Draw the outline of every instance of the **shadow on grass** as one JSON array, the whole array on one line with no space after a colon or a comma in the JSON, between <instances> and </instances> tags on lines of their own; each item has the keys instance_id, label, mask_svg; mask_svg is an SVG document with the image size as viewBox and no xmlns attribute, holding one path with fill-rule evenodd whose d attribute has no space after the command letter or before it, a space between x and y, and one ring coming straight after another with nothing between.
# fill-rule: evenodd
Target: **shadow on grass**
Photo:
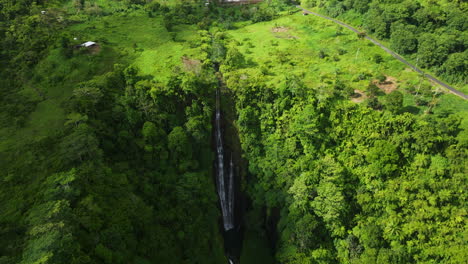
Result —
<instances>
[{"instance_id":1,"label":"shadow on grass","mask_svg":"<svg viewBox=\"0 0 468 264\"><path fill-rule=\"evenodd\" d=\"M380 90L378 91L377 91L376 95L380 97L383 96L387 95L386 94L384 91Z\"/></svg>"},{"instance_id":2,"label":"shadow on grass","mask_svg":"<svg viewBox=\"0 0 468 264\"><path fill-rule=\"evenodd\" d=\"M418 114L421 112L421 109L415 106L407 106L403 107L401 111L403 113L407 113L405 112L417 115Z\"/></svg>"}]
</instances>

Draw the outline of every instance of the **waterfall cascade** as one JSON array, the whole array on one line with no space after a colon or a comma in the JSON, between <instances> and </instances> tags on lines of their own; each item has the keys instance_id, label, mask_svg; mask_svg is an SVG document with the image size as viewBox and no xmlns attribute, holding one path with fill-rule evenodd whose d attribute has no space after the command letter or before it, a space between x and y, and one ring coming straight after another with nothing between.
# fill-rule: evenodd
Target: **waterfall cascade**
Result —
<instances>
[{"instance_id":1,"label":"waterfall cascade","mask_svg":"<svg viewBox=\"0 0 468 264\"><path fill-rule=\"evenodd\" d=\"M218 88L216 91L216 106L215 129L216 145L217 155L216 178L217 186L217 190L220 202L223 219L224 230L226 231L230 230L234 228L234 165L232 155L230 160L229 167L229 173L227 174L225 173L224 152L223 140L222 136L221 125L220 93Z\"/></svg>"}]
</instances>

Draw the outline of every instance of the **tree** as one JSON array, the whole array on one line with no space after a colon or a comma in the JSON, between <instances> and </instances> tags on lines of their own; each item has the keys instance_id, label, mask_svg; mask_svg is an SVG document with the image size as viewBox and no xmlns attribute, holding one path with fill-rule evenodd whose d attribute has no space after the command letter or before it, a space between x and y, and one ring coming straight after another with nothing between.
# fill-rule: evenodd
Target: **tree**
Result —
<instances>
[{"instance_id":1,"label":"tree","mask_svg":"<svg viewBox=\"0 0 468 264\"><path fill-rule=\"evenodd\" d=\"M87 121L88 120L88 116L87 115L83 115L79 113L74 112L67 115L67 121L65 122L65 126L69 126L72 125L76 128L79 124Z\"/></svg>"},{"instance_id":2,"label":"tree","mask_svg":"<svg viewBox=\"0 0 468 264\"><path fill-rule=\"evenodd\" d=\"M370 149L366 159L370 163L371 173L376 176L381 177L393 176L392 174L397 170L398 166L398 161L400 160L397 149L395 145L387 141L382 140L378 140L374 142L374 146Z\"/></svg>"},{"instance_id":3,"label":"tree","mask_svg":"<svg viewBox=\"0 0 468 264\"><path fill-rule=\"evenodd\" d=\"M99 148L99 142L94 133L91 127L90 128L87 124L81 123L74 129L72 133L63 138L60 144L60 151L63 157L70 162L75 162L80 161L81 163L84 159L93 158L97 158L101 156L101 151Z\"/></svg>"},{"instance_id":4,"label":"tree","mask_svg":"<svg viewBox=\"0 0 468 264\"><path fill-rule=\"evenodd\" d=\"M388 24L384 19L381 8L380 8L376 5L375 5L368 11L364 18L365 24L365 28L372 32L379 38L387 38L389 35L389 28Z\"/></svg>"},{"instance_id":5,"label":"tree","mask_svg":"<svg viewBox=\"0 0 468 264\"><path fill-rule=\"evenodd\" d=\"M366 92L369 97L373 97L377 96L377 95L380 90L377 85L373 84L375 83L370 83L367 88L367 91Z\"/></svg>"},{"instance_id":6,"label":"tree","mask_svg":"<svg viewBox=\"0 0 468 264\"><path fill-rule=\"evenodd\" d=\"M321 182L317 188L317 192L318 196L312 201L311 205L314 210L316 214L323 218L323 219L330 227L333 236L339 236L344 235L344 228L341 227L340 222L345 205L344 201L344 197L341 192L340 188L331 182L323 181L325 182Z\"/></svg>"},{"instance_id":7,"label":"tree","mask_svg":"<svg viewBox=\"0 0 468 264\"><path fill-rule=\"evenodd\" d=\"M95 113L97 110L97 106L99 102L103 96L103 94L95 81L86 82L81 84L78 88L74 89L73 92L72 104L75 110L78 112L86 114Z\"/></svg>"},{"instance_id":8,"label":"tree","mask_svg":"<svg viewBox=\"0 0 468 264\"><path fill-rule=\"evenodd\" d=\"M49 263L53 264L57 263L79 263L80 253L78 243L72 233L72 212L70 204L77 196L79 192L76 188L74 182L77 176L76 170L73 169L69 171L50 175L41 186L38 202L28 213L27 219L29 227L28 236L23 254L22 263L26 264L31 263Z\"/></svg>"},{"instance_id":9,"label":"tree","mask_svg":"<svg viewBox=\"0 0 468 264\"><path fill-rule=\"evenodd\" d=\"M442 65L447 58L453 46L456 42L452 40L450 35L442 34L423 33L419 38L418 55L419 61L423 66L427 67L438 66Z\"/></svg>"},{"instance_id":10,"label":"tree","mask_svg":"<svg viewBox=\"0 0 468 264\"><path fill-rule=\"evenodd\" d=\"M171 156L172 160L179 164L180 168L184 168L189 165L186 164L191 163L192 146L190 142L189 138L182 127L176 127L168 134L168 146L170 153L171 151Z\"/></svg>"},{"instance_id":11,"label":"tree","mask_svg":"<svg viewBox=\"0 0 468 264\"><path fill-rule=\"evenodd\" d=\"M385 108L391 112L394 113L398 113L401 109L403 105L403 95L401 92L397 91L393 91L385 97Z\"/></svg>"},{"instance_id":12,"label":"tree","mask_svg":"<svg viewBox=\"0 0 468 264\"><path fill-rule=\"evenodd\" d=\"M398 53L405 54L409 54L417 51L417 40L416 36L414 32L416 31L416 27L411 25L406 25L400 22L396 22L391 25L391 34L390 43L392 48Z\"/></svg>"},{"instance_id":13,"label":"tree","mask_svg":"<svg viewBox=\"0 0 468 264\"><path fill-rule=\"evenodd\" d=\"M243 55L236 47L232 46L227 50L226 57L224 63L224 64L228 66L232 69L237 69L243 67L245 63L245 59Z\"/></svg>"},{"instance_id":14,"label":"tree","mask_svg":"<svg viewBox=\"0 0 468 264\"><path fill-rule=\"evenodd\" d=\"M443 67L444 70L446 75L450 76L456 81L461 80L459 81L466 79L467 75L468 67L468 50L464 51L466 52L453 53L449 55L447 60L444 62Z\"/></svg>"},{"instance_id":15,"label":"tree","mask_svg":"<svg viewBox=\"0 0 468 264\"><path fill-rule=\"evenodd\" d=\"M71 36L68 34L62 34L60 38L60 46L62 50L62 54L67 58L71 58L73 54L73 51L71 43Z\"/></svg>"},{"instance_id":16,"label":"tree","mask_svg":"<svg viewBox=\"0 0 468 264\"><path fill-rule=\"evenodd\" d=\"M141 133L142 132L144 143L144 149L148 154L146 158L149 166L150 167L158 165L158 163L154 161L158 160L163 163L167 158L167 143L166 134L164 130L157 126L152 122L148 121L144 123Z\"/></svg>"},{"instance_id":17,"label":"tree","mask_svg":"<svg viewBox=\"0 0 468 264\"><path fill-rule=\"evenodd\" d=\"M123 70L123 75L126 81L127 85L134 85L141 79L138 77L139 71L139 70L135 65L134 67L133 65L128 67Z\"/></svg>"},{"instance_id":18,"label":"tree","mask_svg":"<svg viewBox=\"0 0 468 264\"><path fill-rule=\"evenodd\" d=\"M85 2L85 0L73 0L73 5L75 8L75 9L79 10L83 9Z\"/></svg>"},{"instance_id":19,"label":"tree","mask_svg":"<svg viewBox=\"0 0 468 264\"><path fill-rule=\"evenodd\" d=\"M158 136L158 129L157 129L155 124L151 122L148 121L144 123L142 130L142 134L145 141L151 143L155 142Z\"/></svg>"},{"instance_id":20,"label":"tree","mask_svg":"<svg viewBox=\"0 0 468 264\"><path fill-rule=\"evenodd\" d=\"M383 57L379 54L375 54L373 57L373 61L378 64L381 64L379 63L383 62Z\"/></svg>"},{"instance_id":21,"label":"tree","mask_svg":"<svg viewBox=\"0 0 468 264\"><path fill-rule=\"evenodd\" d=\"M370 4L371 0L353 0L353 8L357 10L359 13L363 14L367 12L369 8L369 2Z\"/></svg>"}]
</instances>

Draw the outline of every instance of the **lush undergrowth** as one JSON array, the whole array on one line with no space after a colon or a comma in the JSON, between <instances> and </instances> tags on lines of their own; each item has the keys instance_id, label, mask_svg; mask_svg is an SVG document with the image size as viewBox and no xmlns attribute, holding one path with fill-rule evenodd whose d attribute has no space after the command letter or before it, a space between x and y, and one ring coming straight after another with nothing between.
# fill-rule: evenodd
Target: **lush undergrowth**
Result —
<instances>
[{"instance_id":1,"label":"lush undergrowth","mask_svg":"<svg viewBox=\"0 0 468 264\"><path fill-rule=\"evenodd\" d=\"M228 86L234 94L238 116L237 125L243 150L249 163L249 170L256 178L246 187L257 208L267 208L265 212L281 211L277 232L276 259L282 263L433 263L463 263L466 259L463 233L466 199L460 186L466 186L467 102L430 84L379 48L319 18L297 14L268 22L258 23L229 31L227 58L222 68ZM270 213L267 219L274 221L278 217ZM354 93L359 90L363 92L360 99Z\"/></svg>"},{"instance_id":2,"label":"lush undergrowth","mask_svg":"<svg viewBox=\"0 0 468 264\"><path fill-rule=\"evenodd\" d=\"M246 213L242 263L463 263L466 259L466 199L468 102L435 87L380 49L350 32L320 18L294 13L295 8L277 0L251 6L221 7L201 1L80 0L66 1L0 0L0 201L0 263L224 263L223 244L218 227L219 213L212 176L211 125L217 79L213 67L218 64L231 96L225 109L230 134L239 133L240 145L232 148L245 156L241 185L253 201L251 210ZM341 15L359 23L360 17L350 11ZM98 46L81 49L78 44L94 40Z\"/></svg>"},{"instance_id":3,"label":"lush undergrowth","mask_svg":"<svg viewBox=\"0 0 468 264\"><path fill-rule=\"evenodd\" d=\"M199 53L194 44L198 37L194 26L186 25L180 25L172 32L168 32L162 24L162 16L149 18L146 12L140 8L134 11L121 12L117 15L91 17L84 15L79 17L79 22L73 23L61 33L70 40L70 45L78 45L87 41L96 41L100 46L98 53L83 51L73 51L74 55L68 59L64 54L62 47L57 48L51 47L46 57L33 68L31 80L26 82L21 93L35 101L40 101L23 128L15 131L15 136L5 136L8 140L1 143L8 145L21 142L21 138L40 139L53 133L61 128L65 118L65 113L61 106L71 95L73 90L79 83L90 79L95 75L99 75L110 71L115 63L121 63L134 65L140 69L141 74L162 82L167 82L175 66L182 68L182 57L186 56L195 59Z\"/></svg>"},{"instance_id":4,"label":"lush undergrowth","mask_svg":"<svg viewBox=\"0 0 468 264\"><path fill-rule=\"evenodd\" d=\"M382 3L381 1L357 1L351 0L341 1L302 0L301 3L309 8L315 8L321 12L361 27L365 31L383 42L394 51L403 55L415 65L429 71L457 87L466 94L468 90L466 82L467 70L466 34L462 33L467 30L466 13L468 6L465 2L419 0L410 2L401 0Z\"/></svg>"},{"instance_id":5,"label":"lush undergrowth","mask_svg":"<svg viewBox=\"0 0 468 264\"><path fill-rule=\"evenodd\" d=\"M197 59L198 49L195 49L198 36L196 27L189 25L180 25L175 27L173 32L168 32L163 24L162 17L158 15L153 18L149 18L147 13L143 10L138 10L133 12L124 14L119 16L111 16L99 17L71 27L71 35L76 37L84 42L90 40L97 41L118 51L127 61L141 69L143 75L148 75L156 80L163 81L167 81L171 74L172 69L176 66L182 66L182 57L186 56Z\"/></svg>"},{"instance_id":6,"label":"lush undergrowth","mask_svg":"<svg viewBox=\"0 0 468 264\"><path fill-rule=\"evenodd\" d=\"M156 11L150 13L141 6L121 2L99 1L74 1L63 7L58 3L48 8L31 7L29 15L17 14L18 21L12 19L8 22L22 29L17 32L41 33L46 28L58 28L37 36L41 52L30 54L37 62L26 65L13 58L22 56L26 47L19 36L2 31L9 38L1 44L5 47L16 42L8 52L2 53L2 63L10 66L10 70L2 72L1 90L6 104L2 107L0 155L2 174L0 197L3 202L0 208L0 263L220 263L225 261L217 223L218 211L211 174L212 156L210 149L212 95L215 83L209 67L202 67L200 59L206 59L208 55L200 48L201 36L194 25L179 23L168 31L163 22L163 13ZM98 46L87 49L76 46L87 41L96 41ZM28 17L35 17L31 24L17 22ZM17 110L23 104L31 107Z\"/></svg>"},{"instance_id":7,"label":"lush undergrowth","mask_svg":"<svg viewBox=\"0 0 468 264\"><path fill-rule=\"evenodd\" d=\"M228 32L234 41L232 45L242 52L246 59L245 67L236 72L252 76L257 76L263 74L270 77L266 80L270 84L282 83L286 78L298 77L309 87L321 87L318 91L323 98L334 96L331 86L344 85L340 88L347 91L351 96L350 100L360 102L365 99L372 81L377 82L378 86L383 88L376 96L384 101L385 94L395 90L401 91L404 97L403 104L403 111L419 114L429 111L458 113L462 118L468 115L468 102L450 93L441 87L434 86L428 81L381 49L368 41L359 39L356 34L318 17L296 14L271 21L253 24ZM358 90L364 93L359 97L353 99L352 90ZM387 77L385 81L379 84L379 79L383 76Z\"/></svg>"}]
</instances>

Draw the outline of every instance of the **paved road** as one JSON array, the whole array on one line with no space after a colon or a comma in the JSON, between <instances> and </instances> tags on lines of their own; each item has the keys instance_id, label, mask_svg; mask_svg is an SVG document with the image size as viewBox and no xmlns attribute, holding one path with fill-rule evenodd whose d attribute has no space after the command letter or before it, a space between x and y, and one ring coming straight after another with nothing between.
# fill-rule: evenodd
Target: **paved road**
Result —
<instances>
[{"instance_id":1,"label":"paved road","mask_svg":"<svg viewBox=\"0 0 468 264\"><path fill-rule=\"evenodd\" d=\"M416 72L424 76L431 81L447 89L454 94L467 100L468 100L468 95L465 94L451 86L439 80L433 76L425 73L420 69L406 60L402 57L396 53L386 47L382 44L376 40L368 36L364 37L376 45L380 47L388 53L411 68ZM297 7L301 9L306 13L314 15L331 21L355 32L356 33L361 33L361 31L353 27L338 20L316 13L308 10L302 7L297 5Z\"/></svg>"}]
</instances>

